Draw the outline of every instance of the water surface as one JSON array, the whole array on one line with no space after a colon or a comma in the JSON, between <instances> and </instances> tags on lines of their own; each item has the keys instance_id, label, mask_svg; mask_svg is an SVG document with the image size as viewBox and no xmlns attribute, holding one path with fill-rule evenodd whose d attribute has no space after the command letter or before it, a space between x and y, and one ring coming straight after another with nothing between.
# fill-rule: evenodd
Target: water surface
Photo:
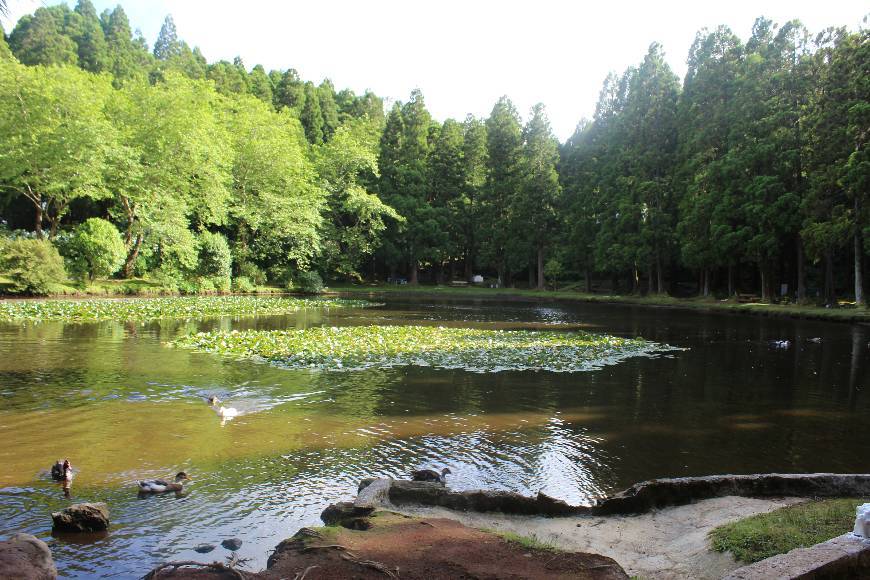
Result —
<instances>
[{"instance_id":1,"label":"water surface","mask_svg":"<svg viewBox=\"0 0 870 580\"><path fill-rule=\"evenodd\" d=\"M400 477L415 467L451 467L453 489L483 488L546 493L574 503L591 503L598 497L651 477L780 471L868 472L870 452L865 436L870 409L870 330L866 326L600 304L528 303L464 300L423 302L391 298L383 308L309 311L283 316L133 323L0 324L0 537L24 530L48 541L63 577L138 577L159 562L171 559L220 560L229 553L220 548L204 557L191 551L196 544L240 536L250 569L263 568L268 550L303 525L317 524L320 511L334 501L352 498L360 478L376 475ZM184 333L221 329L273 329L352 324L443 324L489 328L577 328L668 343L688 350L632 359L599 370L579 373L505 372L490 374L420 368L343 372L299 371L165 347L165 343ZM49 512L76 501L107 501L113 515L109 535L88 541L51 537ZM183 468L195 478L185 495L137 498L135 480L172 475ZM45 473L54 459L68 456L78 471L69 500ZM240 417L223 423L203 400L214 393L243 412Z\"/></svg>"}]
</instances>

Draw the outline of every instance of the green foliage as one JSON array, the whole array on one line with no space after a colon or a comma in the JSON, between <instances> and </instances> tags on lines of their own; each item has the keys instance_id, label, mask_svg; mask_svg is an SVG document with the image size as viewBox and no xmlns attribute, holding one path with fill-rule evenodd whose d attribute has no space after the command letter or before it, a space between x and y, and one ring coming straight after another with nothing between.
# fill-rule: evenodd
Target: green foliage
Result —
<instances>
[{"instance_id":1,"label":"green foliage","mask_svg":"<svg viewBox=\"0 0 870 580\"><path fill-rule=\"evenodd\" d=\"M0 158L0 181L31 204L35 212L35 229L39 237L43 233L43 220L49 221L52 238L73 200L81 198L101 198L107 195L102 178L106 152L112 148L113 133L103 111L112 90L108 80L70 67L28 67L0 60L0 139L4 144L3 154Z\"/></svg>"},{"instance_id":2,"label":"green foliage","mask_svg":"<svg viewBox=\"0 0 870 580\"><path fill-rule=\"evenodd\" d=\"M265 285L267 281L266 274L255 264L251 262L242 262L237 265L238 269L238 278L246 278L253 284L257 286Z\"/></svg>"},{"instance_id":3,"label":"green foliage","mask_svg":"<svg viewBox=\"0 0 870 580\"><path fill-rule=\"evenodd\" d=\"M300 271L293 276L293 288L298 291L308 294L318 294L322 292L324 288L324 285L321 276L315 271Z\"/></svg>"},{"instance_id":4,"label":"green foliage","mask_svg":"<svg viewBox=\"0 0 870 580\"><path fill-rule=\"evenodd\" d=\"M52 243L46 240L20 238L0 240L0 271L11 280L10 289L16 293L26 293L36 295L48 295L52 290L52 286L63 282L67 279L62 258Z\"/></svg>"},{"instance_id":5,"label":"green foliage","mask_svg":"<svg viewBox=\"0 0 870 580\"><path fill-rule=\"evenodd\" d=\"M633 356L646 356L674 348L638 339L628 339L582 332L514 331L414 326L352 326L348 327L315 327L302 330L226 332L201 333L184 337L174 342L176 346L244 358L257 358L279 364L286 368L335 370L358 370L407 366L422 366L483 372L499 372L509 370L544 370L556 372L576 372L594 370Z\"/></svg>"},{"instance_id":6,"label":"green foliage","mask_svg":"<svg viewBox=\"0 0 870 580\"><path fill-rule=\"evenodd\" d=\"M256 291L256 286L248 277L244 276L240 276L233 279L232 284L232 291L239 293L252 293Z\"/></svg>"},{"instance_id":7,"label":"green foliage","mask_svg":"<svg viewBox=\"0 0 870 580\"><path fill-rule=\"evenodd\" d=\"M198 270L199 274L205 277L213 279L224 279L229 280L232 269L232 255L228 242L222 234L205 231L199 235L199 265Z\"/></svg>"},{"instance_id":8,"label":"green foliage","mask_svg":"<svg viewBox=\"0 0 870 580\"><path fill-rule=\"evenodd\" d=\"M769 513L760 514L718 527L709 533L713 549L720 552L731 552L738 560L749 563L755 562L799 548L805 548L841 535L852 528L857 506L867 500L849 499L831 499L812 501L782 508Z\"/></svg>"},{"instance_id":9,"label":"green foliage","mask_svg":"<svg viewBox=\"0 0 870 580\"><path fill-rule=\"evenodd\" d=\"M91 281L98 277L106 277L112 275L120 269L124 262L127 252L120 234L117 229L111 222L98 218L90 218L76 227L69 243L71 270L80 275L87 275Z\"/></svg>"},{"instance_id":10,"label":"green foliage","mask_svg":"<svg viewBox=\"0 0 870 580\"><path fill-rule=\"evenodd\" d=\"M373 303L356 300L240 296L214 296L210 297L178 297L148 298L126 301L97 299L81 300L57 300L34 302L0 302L0 321L56 321L75 322L108 320L135 321L170 318L198 318L220 316L276 315L290 313L307 308L324 308L365 307ZM25 240L35 247L50 248L50 243L36 240Z\"/></svg>"}]
</instances>

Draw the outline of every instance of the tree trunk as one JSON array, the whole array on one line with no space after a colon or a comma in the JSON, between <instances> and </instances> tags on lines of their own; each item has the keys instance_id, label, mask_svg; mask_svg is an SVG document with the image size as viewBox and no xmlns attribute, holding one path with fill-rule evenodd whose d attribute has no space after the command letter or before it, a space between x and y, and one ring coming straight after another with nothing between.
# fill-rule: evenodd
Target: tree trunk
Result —
<instances>
[{"instance_id":1,"label":"tree trunk","mask_svg":"<svg viewBox=\"0 0 870 580\"><path fill-rule=\"evenodd\" d=\"M655 287L655 279L654 266L652 261L649 261L647 265L648 269L647 275L648 283L647 294L650 295L657 293Z\"/></svg>"},{"instance_id":2,"label":"tree trunk","mask_svg":"<svg viewBox=\"0 0 870 580\"><path fill-rule=\"evenodd\" d=\"M587 267L584 272L585 284L585 292L591 294L592 292L592 285L590 269Z\"/></svg>"},{"instance_id":3,"label":"tree trunk","mask_svg":"<svg viewBox=\"0 0 870 580\"><path fill-rule=\"evenodd\" d=\"M464 268L464 277L467 282L472 282L473 278L473 262L470 249L466 249L465 253Z\"/></svg>"},{"instance_id":4,"label":"tree trunk","mask_svg":"<svg viewBox=\"0 0 870 580\"><path fill-rule=\"evenodd\" d=\"M804 254L802 238L798 236L796 245L797 257L797 280L796 299L798 303L806 303L806 287L805 256Z\"/></svg>"},{"instance_id":5,"label":"tree trunk","mask_svg":"<svg viewBox=\"0 0 870 580\"><path fill-rule=\"evenodd\" d=\"M660 251L656 251L656 261L657 283L657 292L660 294L666 294L665 284Z\"/></svg>"},{"instance_id":6,"label":"tree trunk","mask_svg":"<svg viewBox=\"0 0 870 580\"><path fill-rule=\"evenodd\" d=\"M412 285L418 285L418 264L416 260L411 261L410 273L410 277L409 284Z\"/></svg>"},{"instance_id":7,"label":"tree trunk","mask_svg":"<svg viewBox=\"0 0 870 580\"><path fill-rule=\"evenodd\" d=\"M770 298L768 274L766 264L760 262L759 265L760 278L761 292L762 302L770 302Z\"/></svg>"},{"instance_id":8,"label":"tree trunk","mask_svg":"<svg viewBox=\"0 0 870 580\"><path fill-rule=\"evenodd\" d=\"M829 248L825 253L825 272L824 297L826 306L834 306L836 300L833 277L833 250Z\"/></svg>"},{"instance_id":9,"label":"tree trunk","mask_svg":"<svg viewBox=\"0 0 870 580\"><path fill-rule=\"evenodd\" d=\"M727 272L728 296L729 298L735 296L734 283L734 268L733 264L729 264L727 268Z\"/></svg>"},{"instance_id":10,"label":"tree trunk","mask_svg":"<svg viewBox=\"0 0 870 580\"><path fill-rule=\"evenodd\" d=\"M537 250L537 286L538 290L545 290L544 265L544 249L543 244L539 244Z\"/></svg>"},{"instance_id":11,"label":"tree trunk","mask_svg":"<svg viewBox=\"0 0 870 580\"><path fill-rule=\"evenodd\" d=\"M711 273L709 268L704 268L703 273L703 297L709 297L710 293L710 283Z\"/></svg>"},{"instance_id":12,"label":"tree trunk","mask_svg":"<svg viewBox=\"0 0 870 580\"><path fill-rule=\"evenodd\" d=\"M126 280L133 276L136 260L139 254L143 241L143 234L139 233L136 237L136 241L129 250L123 269L123 276Z\"/></svg>"},{"instance_id":13,"label":"tree trunk","mask_svg":"<svg viewBox=\"0 0 870 580\"><path fill-rule=\"evenodd\" d=\"M43 226L43 219L44 213L43 209L40 204L35 204L36 213L35 216L35 232L38 239L44 239Z\"/></svg>"},{"instance_id":14,"label":"tree trunk","mask_svg":"<svg viewBox=\"0 0 870 580\"><path fill-rule=\"evenodd\" d=\"M854 271L855 299L857 307L868 305L864 294L863 281L863 247L861 235L861 231L856 223L854 239ZM859 206L857 198L855 201L855 210L856 220L859 213Z\"/></svg>"}]
</instances>

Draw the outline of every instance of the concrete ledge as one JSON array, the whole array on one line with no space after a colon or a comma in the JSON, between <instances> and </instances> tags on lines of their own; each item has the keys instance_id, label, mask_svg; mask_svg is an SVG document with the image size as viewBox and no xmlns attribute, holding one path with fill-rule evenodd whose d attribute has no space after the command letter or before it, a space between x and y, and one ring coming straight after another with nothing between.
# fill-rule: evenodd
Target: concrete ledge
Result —
<instances>
[{"instance_id":1,"label":"concrete ledge","mask_svg":"<svg viewBox=\"0 0 870 580\"><path fill-rule=\"evenodd\" d=\"M870 540L864 539L849 533L811 547L793 550L786 554L775 556L737 570L726 576L722 580L767 580L772 578L794 580L813 580L853 578L870 578Z\"/></svg>"},{"instance_id":2,"label":"concrete ledge","mask_svg":"<svg viewBox=\"0 0 870 580\"><path fill-rule=\"evenodd\" d=\"M388 495L389 500L396 505L407 504L415 504L444 507L460 511L490 512L494 511L508 514L557 516L590 515L590 508L582 506L571 506L565 502L540 493L533 498L510 492L475 491L455 492L437 483L395 480L389 486Z\"/></svg>"},{"instance_id":3,"label":"concrete ledge","mask_svg":"<svg viewBox=\"0 0 870 580\"><path fill-rule=\"evenodd\" d=\"M636 484L624 491L598 502L593 511L597 515L640 513L659 508L686 504L698 500L726 496L765 497L870 497L870 474L844 474L814 473L810 474L777 474L723 475L652 480Z\"/></svg>"},{"instance_id":4,"label":"concrete ledge","mask_svg":"<svg viewBox=\"0 0 870 580\"><path fill-rule=\"evenodd\" d=\"M650 480L636 484L624 491L599 501L595 506L574 506L541 493L532 498L511 492L496 492L480 490L456 492L440 484L416 481L367 479L362 481L359 488L366 507L372 508L380 502L373 501L375 497L386 499L395 504L415 504L443 507L460 511L501 512L506 514L555 516L618 515L641 513L666 507L682 505L709 498L728 496L759 497L870 497L870 474L841 474L816 473L812 474L778 474L724 475ZM377 493L361 493L375 481L379 481Z\"/></svg>"}]
</instances>

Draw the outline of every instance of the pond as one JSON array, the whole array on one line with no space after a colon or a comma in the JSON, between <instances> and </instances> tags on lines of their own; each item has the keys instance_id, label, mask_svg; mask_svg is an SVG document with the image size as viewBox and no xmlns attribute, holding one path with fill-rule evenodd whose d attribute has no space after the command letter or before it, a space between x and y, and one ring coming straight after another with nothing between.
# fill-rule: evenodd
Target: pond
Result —
<instances>
[{"instance_id":1,"label":"pond","mask_svg":"<svg viewBox=\"0 0 870 580\"><path fill-rule=\"evenodd\" d=\"M159 562L174 559L223 560L222 538L242 538L240 554L254 571L265 566L266 551L304 525L318 524L320 511L331 502L353 498L358 480L370 476L404 477L413 468L450 466L449 485L455 489L487 488L532 494L541 491L572 503L587 503L641 480L657 477L756 472L868 472L870 457L866 436L870 405L870 329L866 326L599 304L456 300L424 301L389 298L385 305L371 308L307 309L284 315L116 323L0 323L0 537L24 530L48 541L63 577L139 577ZM684 349L629 358L586 372L510 371L482 372L414 366L346 371L301 370L165 346L181 336L204 331L298 329L354 325L425 325L495 329L577 329L665 343ZM50 512L76 501L106 501L112 513L112 528L104 538L51 537ZM184 496L137 497L137 479L170 476L183 469L194 478ZM68 500L45 473L57 458L69 457L78 472ZM241 411L237 418L222 421L204 400L214 394ZM204 557L192 550L200 542L219 546Z\"/></svg>"}]
</instances>

